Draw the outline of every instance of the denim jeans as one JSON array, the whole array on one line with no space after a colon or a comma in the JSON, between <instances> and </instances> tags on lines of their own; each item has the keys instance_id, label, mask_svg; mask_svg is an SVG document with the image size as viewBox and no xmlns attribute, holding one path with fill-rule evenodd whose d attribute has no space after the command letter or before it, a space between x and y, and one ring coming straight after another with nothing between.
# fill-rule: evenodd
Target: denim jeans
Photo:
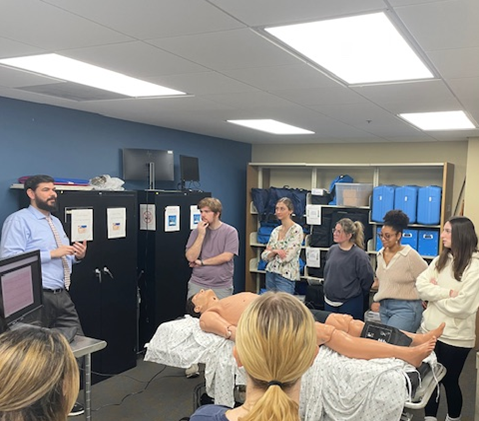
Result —
<instances>
[{"instance_id":1,"label":"denim jeans","mask_svg":"<svg viewBox=\"0 0 479 421\"><path fill-rule=\"evenodd\" d=\"M292 281L276 273L267 271L265 282L267 291L280 291L292 294L294 295L295 289L295 281Z\"/></svg>"},{"instance_id":2,"label":"denim jeans","mask_svg":"<svg viewBox=\"0 0 479 421\"><path fill-rule=\"evenodd\" d=\"M344 303L340 306L336 307L332 306L325 302L325 310L334 313L347 314L351 315L355 319L360 320L364 320L364 298L362 294L358 296L350 299Z\"/></svg>"},{"instance_id":3,"label":"denim jeans","mask_svg":"<svg viewBox=\"0 0 479 421\"><path fill-rule=\"evenodd\" d=\"M407 300L385 299L380 301L380 317L383 324L414 333L418 330L422 317L423 309L421 300Z\"/></svg>"}]
</instances>

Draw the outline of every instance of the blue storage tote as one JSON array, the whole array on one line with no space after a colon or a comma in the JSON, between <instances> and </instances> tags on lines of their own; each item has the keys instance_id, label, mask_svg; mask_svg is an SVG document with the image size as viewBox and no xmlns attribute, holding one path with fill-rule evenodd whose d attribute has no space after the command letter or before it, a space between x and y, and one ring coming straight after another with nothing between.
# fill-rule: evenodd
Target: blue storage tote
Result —
<instances>
[{"instance_id":1,"label":"blue storage tote","mask_svg":"<svg viewBox=\"0 0 479 421\"><path fill-rule=\"evenodd\" d=\"M383 218L388 211L394 209L394 195L396 186L390 185L382 185L374 188L372 194L372 208L371 217L372 221L379 222L383 222Z\"/></svg>"},{"instance_id":2,"label":"blue storage tote","mask_svg":"<svg viewBox=\"0 0 479 421\"><path fill-rule=\"evenodd\" d=\"M379 251L382 247L382 242L380 238L379 239L379 235L381 232L381 227L377 227L377 231L376 244L376 251Z\"/></svg>"},{"instance_id":3,"label":"blue storage tote","mask_svg":"<svg viewBox=\"0 0 479 421\"><path fill-rule=\"evenodd\" d=\"M418 248L418 231L414 229L405 229L402 236L401 243L403 245L410 245L413 249L417 250ZM382 247L382 242L380 238L379 239L379 235L381 232L381 227L377 227L377 236L378 234L376 241L376 251L379 251Z\"/></svg>"},{"instance_id":4,"label":"blue storage tote","mask_svg":"<svg viewBox=\"0 0 479 421\"><path fill-rule=\"evenodd\" d=\"M417 223L427 225L438 225L440 222L441 196L442 188L438 186L427 186L425 187L420 187L418 190L417 219Z\"/></svg>"},{"instance_id":5,"label":"blue storage tote","mask_svg":"<svg viewBox=\"0 0 479 421\"><path fill-rule=\"evenodd\" d=\"M402 236L401 240L401 244L403 245L407 245L411 246L414 250L418 251L418 231L414 229L405 229Z\"/></svg>"},{"instance_id":6,"label":"blue storage tote","mask_svg":"<svg viewBox=\"0 0 479 421\"><path fill-rule=\"evenodd\" d=\"M418 191L418 186L410 185L396 187L395 192L394 208L398 210L402 210L409 218L409 222L412 224L416 222L417 201Z\"/></svg>"},{"instance_id":7,"label":"blue storage tote","mask_svg":"<svg viewBox=\"0 0 479 421\"><path fill-rule=\"evenodd\" d=\"M433 230L419 230L418 237L418 251L421 256L434 256L438 255L439 251L439 231Z\"/></svg>"}]
</instances>

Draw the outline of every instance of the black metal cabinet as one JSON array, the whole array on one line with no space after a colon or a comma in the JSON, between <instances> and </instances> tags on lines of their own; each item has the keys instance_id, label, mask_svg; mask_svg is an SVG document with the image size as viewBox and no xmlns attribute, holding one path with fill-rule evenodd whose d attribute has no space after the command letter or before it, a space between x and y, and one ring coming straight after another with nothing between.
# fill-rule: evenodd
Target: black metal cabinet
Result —
<instances>
[{"instance_id":1,"label":"black metal cabinet","mask_svg":"<svg viewBox=\"0 0 479 421\"><path fill-rule=\"evenodd\" d=\"M86 336L105 340L108 344L105 349L92 355L92 370L96 372L116 374L136 366L138 328L137 255L138 211L137 202L137 192L131 191L63 191L58 189L58 210L56 214L62 222L67 234L71 239L71 209L93 209L93 241L89 241L86 256L82 262L74 265L70 293L75 304ZM126 208L126 236L122 238L108 238L107 211L116 208Z\"/></svg>"},{"instance_id":2,"label":"black metal cabinet","mask_svg":"<svg viewBox=\"0 0 479 421\"><path fill-rule=\"evenodd\" d=\"M138 196L138 204L155 204L155 230L140 230L138 235L139 243L138 251L139 283L141 297L140 310L140 322L139 349L152 338L158 326L163 322L176 319L184 314L187 291L187 284L191 274L185 255L185 248L190 232L190 206L195 205L203 198L212 194L204 192L185 192L171 193L155 191L139 191ZM180 231L165 232L164 214L166 206L180 206Z\"/></svg>"}]
</instances>

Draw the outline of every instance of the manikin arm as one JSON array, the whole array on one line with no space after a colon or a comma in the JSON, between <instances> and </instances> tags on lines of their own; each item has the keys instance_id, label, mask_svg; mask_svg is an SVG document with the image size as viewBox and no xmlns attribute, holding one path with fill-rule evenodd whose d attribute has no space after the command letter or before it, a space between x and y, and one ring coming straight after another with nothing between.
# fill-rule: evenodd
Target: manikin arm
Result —
<instances>
[{"instance_id":1,"label":"manikin arm","mask_svg":"<svg viewBox=\"0 0 479 421\"><path fill-rule=\"evenodd\" d=\"M214 310L208 310L200 316L200 327L204 332L216 334L220 336L234 341L236 332L236 326L230 323Z\"/></svg>"}]
</instances>

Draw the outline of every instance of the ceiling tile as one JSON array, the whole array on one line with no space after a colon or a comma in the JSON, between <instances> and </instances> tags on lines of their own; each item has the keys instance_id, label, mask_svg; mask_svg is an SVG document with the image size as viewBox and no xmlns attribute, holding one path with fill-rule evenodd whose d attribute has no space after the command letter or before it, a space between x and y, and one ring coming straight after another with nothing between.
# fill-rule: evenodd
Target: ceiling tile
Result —
<instances>
[{"instance_id":1,"label":"ceiling tile","mask_svg":"<svg viewBox=\"0 0 479 421\"><path fill-rule=\"evenodd\" d=\"M0 37L14 40L49 51L121 42L131 40L131 38L101 25L90 21L40 1L32 0L13 1L1 0L0 5ZM8 7L4 4L8 3Z\"/></svg>"},{"instance_id":2,"label":"ceiling tile","mask_svg":"<svg viewBox=\"0 0 479 421\"><path fill-rule=\"evenodd\" d=\"M248 29L242 29L189 36L175 37L164 39L157 39L148 41L153 45L209 68L219 70L294 64L297 63L297 59L277 47L254 32Z\"/></svg>"},{"instance_id":3,"label":"ceiling tile","mask_svg":"<svg viewBox=\"0 0 479 421\"><path fill-rule=\"evenodd\" d=\"M396 13L404 23L405 27L410 31L414 38L426 52L436 50L473 47L479 46L479 9L477 5L477 0L454 0L450 1L437 1L396 8Z\"/></svg>"},{"instance_id":4,"label":"ceiling tile","mask_svg":"<svg viewBox=\"0 0 479 421\"><path fill-rule=\"evenodd\" d=\"M362 13L379 10L383 10L387 7L382 0L336 0L332 1L328 0L302 0L299 2L295 2L288 0L263 0L259 2L255 0L229 1L231 0L209 0L214 4L251 26L268 26L291 23L324 19L335 16L339 16Z\"/></svg>"},{"instance_id":5,"label":"ceiling tile","mask_svg":"<svg viewBox=\"0 0 479 421\"><path fill-rule=\"evenodd\" d=\"M64 51L64 55L76 59L117 71L138 78L147 78L175 74L204 72L208 71L208 69L146 43L142 42L128 42L78 49Z\"/></svg>"},{"instance_id":6,"label":"ceiling tile","mask_svg":"<svg viewBox=\"0 0 479 421\"><path fill-rule=\"evenodd\" d=\"M45 0L46 2L68 10L87 19L94 21L135 38L143 39L170 37L181 35L189 35L235 29L245 27L237 19L221 11L216 7L203 0L143 0L137 1L99 0L86 0L65 2L65 0Z\"/></svg>"}]
</instances>

